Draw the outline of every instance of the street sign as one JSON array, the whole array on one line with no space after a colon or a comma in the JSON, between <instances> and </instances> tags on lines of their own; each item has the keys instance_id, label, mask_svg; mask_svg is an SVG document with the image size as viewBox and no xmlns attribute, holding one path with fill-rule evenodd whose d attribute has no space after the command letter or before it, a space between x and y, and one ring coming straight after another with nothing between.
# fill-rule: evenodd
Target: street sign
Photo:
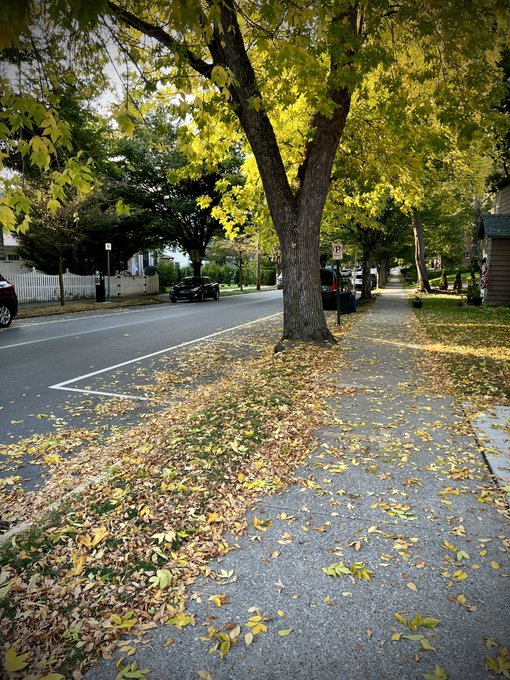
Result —
<instances>
[{"instance_id":1,"label":"street sign","mask_svg":"<svg viewBox=\"0 0 510 680\"><path fill-rule=\"evenodd\" d=\"M111 251L112 247L111 249L111 243L105 243L105 250L107 251Z\"/></svg>"},{"instance_id":2,"label":"street sign","mask_svg":"<svg viewBox=\"0 0 510 680\"><path fill-rule=\"evenodd\" d=\"M343 245L340 243L336 243L332 245L332 259L337 260L342 260L343 258Z\"/></svg>"}]
</instances>

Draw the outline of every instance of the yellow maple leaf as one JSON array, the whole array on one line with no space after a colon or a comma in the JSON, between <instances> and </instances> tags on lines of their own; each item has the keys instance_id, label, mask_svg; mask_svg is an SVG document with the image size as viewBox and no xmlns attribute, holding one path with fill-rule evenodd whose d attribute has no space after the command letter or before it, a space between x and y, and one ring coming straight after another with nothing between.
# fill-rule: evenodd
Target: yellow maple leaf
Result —
<instances>
[{"instance_id":1,"label":"yellow maple leaf","mask_svg":"<svg viewBox=\"0 0 510 680\"><path fill-rule=\"evenodd\" d=\"M22 654L18 655L16 647L12 647L5 653L4 660L4 665L6 672L10 673L15 672L24 668L28 665L26 661L30 654L29 652Z\"/></svg>"},{"instance_id":2,"label":"yellow maple leaf","mask_svg":"<svg viewBox=\"0 0 510 680\"><path fill-rule=\"evenodd\" d=\"M94 547L109 534L109 533L105 526L101 525L101 526L92 528L91 532L77 537L77 542L82 545L86 547Z\"/></svg>"}]
</instances>

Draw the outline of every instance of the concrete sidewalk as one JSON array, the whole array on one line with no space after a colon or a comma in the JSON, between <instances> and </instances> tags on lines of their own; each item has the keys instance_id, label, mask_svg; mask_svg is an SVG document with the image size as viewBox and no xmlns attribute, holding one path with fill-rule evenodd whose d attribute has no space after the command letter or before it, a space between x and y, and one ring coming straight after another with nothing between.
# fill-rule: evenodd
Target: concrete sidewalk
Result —
<instances>
[{"instance_id":1,"label":"concrete sidewalk","mask_svg":"<svg viewBox=\"0 0 510 680\"><path fill-rule=\"evenodd\" d=\"M411 314L402 289L395 283L384 290L371 311L364 315L348 336L346 352L349 368L338 373L338 398L332 406L336 416L329 428L317 433L318 445L306 463L296 474L296 483L283 493L263 498L249 513L247 535L236 541L238 548L210 566L220 576L194 583L186 609L197 622L180 630L168 625L153 630L123 666L136 660L140 669L149 668L148 680L189 680L199 678L218 680L416 680L420 679L479 680L497 677L487 666L501 670L508 661L504 647L510 645L510 572L508 524L504 506L492 503L494 489L475 437L457 403L432 391L416 362L417 350L411 332ZM211 649L218 638L207 639L210 626L237 639L223 659ZM88 680L113 680L119 674L112 661L102 661L87 674ZM368 579L341 574L332 576L322 570L339 563ZM247 646L244 636L258 624L265 626ZM222 594L220 609L207 598Z\"/></svg>"}]
</instances>

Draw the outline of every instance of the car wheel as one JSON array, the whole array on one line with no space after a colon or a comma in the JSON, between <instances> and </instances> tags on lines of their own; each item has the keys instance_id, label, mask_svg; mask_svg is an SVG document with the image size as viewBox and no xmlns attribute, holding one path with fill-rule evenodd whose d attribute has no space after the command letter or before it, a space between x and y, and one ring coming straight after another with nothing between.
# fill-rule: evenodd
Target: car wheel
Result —
<instances>
[{"instance_id":1,"label":"car wheel","mask_svg":"<svg viewBox=\"0 0 510 680\"><path fill-rule=\"evenodd\" d=\"M214 300L219 300L220 296L220 292L218 288L214 293Z\"/></svg>"},{"instance_id":2,"label":"car wheel","mask_svg":"<svg viewBox=\"0 0 510 680\"><path fill-rule=\"evenodd\" d=\"M176 301L177 301L175 297L171 296L170 295L170 300L172 303L176 303Z\"/></svg>"},{"instance_id":3,"label":"car wheel","mask_svg":"<svg viewBox=\"0 0 510 680\"><path fill-rule=\"evenodd\" d=\"M197 301L199 302L203 302L204 300L204 296L203 291L200 291L197 296Z\"/></svg>"},{"instance_id":4,"label":"car wheel","mask_svg":"<svg viewBox=\"0 0 510 680\"><path fill-rule=\"evenodd\" d=\"M7 327L11 324L12 320L12 315L11 311L8 306L4 305L0 305L0 327Z\"/></svg>"}]
</instances>

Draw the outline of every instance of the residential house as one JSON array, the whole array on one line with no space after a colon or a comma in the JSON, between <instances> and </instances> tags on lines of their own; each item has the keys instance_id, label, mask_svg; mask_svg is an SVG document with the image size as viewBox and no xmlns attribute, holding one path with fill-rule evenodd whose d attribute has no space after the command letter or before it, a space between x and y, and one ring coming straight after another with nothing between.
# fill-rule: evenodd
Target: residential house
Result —
<instances>
[{"instance_id":1,"label":"residential house","mask_svg":"<svg viewBox=\"0 0 510 680\"><path fill-rule=\"evenodd\" d=\"M491 214L482 214L480 218L478 237L481 241L482 275L482 285L484 301L491 303L510 303L510 179L506 179L497 186Z\"/></svg>"},{"instance_id":2,"label":"residential house","mask_svg":"<svg viewBox=\"0 0 510 680\"><path fill-rule=\"evenodd\" d=\"M0 272L3 276L8 277L14 275L28 272L30 269L26 267L17 252L18 243L16 237L11 234L4 234L0 226Z\"/></svg>"}]
</instances>

